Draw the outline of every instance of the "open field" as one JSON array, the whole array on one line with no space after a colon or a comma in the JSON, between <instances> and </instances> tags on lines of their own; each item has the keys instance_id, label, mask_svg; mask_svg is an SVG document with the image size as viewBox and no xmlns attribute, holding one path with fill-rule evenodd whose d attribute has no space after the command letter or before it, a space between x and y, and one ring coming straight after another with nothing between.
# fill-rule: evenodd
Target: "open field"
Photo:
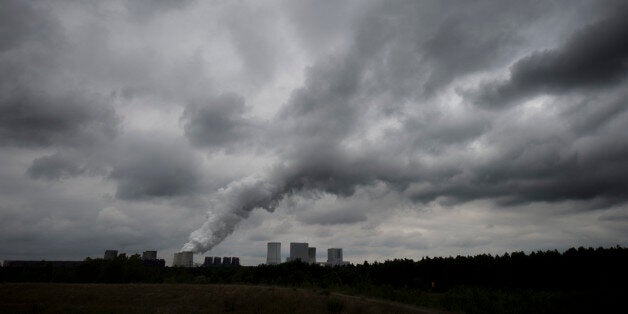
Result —
<instances>
[{"instance_id":1,"label":"open field","mask_svg":"<svg viewBox=\"0 0 628 314\"><path fill-rule=\"evenodd\" d=\"M7 313L87 313L137 312L156 313L186 313L195 312L218 313L222 312L243 313L438 313L438 311L416 308L406 305L391 302L337 294L324 290L311 290L263 286L229 285L156 284L65 284L43 283L13 283L0 285L0 312Z\"/></svg>"}]
</instances>

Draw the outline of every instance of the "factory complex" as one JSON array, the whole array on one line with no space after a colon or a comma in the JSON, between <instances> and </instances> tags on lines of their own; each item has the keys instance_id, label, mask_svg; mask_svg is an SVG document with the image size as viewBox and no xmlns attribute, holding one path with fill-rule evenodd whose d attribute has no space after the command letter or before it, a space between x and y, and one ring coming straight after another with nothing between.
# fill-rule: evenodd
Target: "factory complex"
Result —
<instances>
[{"instance_id":1,"label":"factory complex","mask_svg":"<svg viewBox=\"0 0 628 314\"><path fill-rule=\"evenodd\" d=\"M329 266L347 265L349 262L343 260L343 253L342 248L329 248L327 251L327 262L317 262L316 257L316 247L310 247L308 243L302 243L292 242L290 245L290 255L286 258L286 262L299 261L310 264L315 264ZM174 253L172 267L192 267L196 266L207 267L240 267L240 257L232 257L206 256L203 263L195 265L193 259L194 253L190 251L183 251ZM65 267L74 267L80 265L84 261L38 261L6 260L3 264L4 267L26 267L42 265L57 265ZM276 265L282 263L281 248L281 242L267 242L266 265ZM145 266L160 267L165 267L165 260L157 258L157 250L149 250L143 252L141 256L137 253L132 255L133 258L139 258ZM119 253L118 250L109 249L104 252L103 260L110 261L127 258L126 253Z\"/></svg>"},{"instance_id":2,"label":"factory complex","mask_svg":"<svg viewBox=\"0 0 628 314\"><path fill-rule=\"evenodd\" d=\"M223 266L227 267L232 266L240 266L240 261L239 257L211 257L209 256L204 258L204 263L200 266L205 267L214 267ZM173 267L194 267L193 258L193 252L189 251L181 251L183 252L174 253L173 262Z\"/></svg>"},{"instance_id":3,"label":"factory complex","mask_svg":"<svg viewBox=\"0 0 628 314\"><path fill-rule=\"evenodd\" d=\"M342 248L329 248L327 251L327 262L316 263L316 247L309 247L309 243L298 243L292 242L290 245L290 255L286 258L286 262L295 261L299 261L311 264L319 264L329 266L347 265L349 262L343 260L343 253ZM271 265L281 264L281 242L267 242L267 260L266 264Z\"/></svg>"}]
</instances>

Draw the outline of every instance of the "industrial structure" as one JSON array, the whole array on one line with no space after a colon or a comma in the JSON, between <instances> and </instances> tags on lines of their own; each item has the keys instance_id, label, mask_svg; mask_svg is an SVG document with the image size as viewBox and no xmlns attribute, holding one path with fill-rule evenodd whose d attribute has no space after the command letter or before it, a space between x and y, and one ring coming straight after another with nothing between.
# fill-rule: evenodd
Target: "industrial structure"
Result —
<instances>
[{"instance_id":1,"label":"industrial structure","mask_svg":"<svg viewBox=\"0 0 628 314\"><path fill-rule=\"evenodd\" d=\"M173 266L176 267L193 267L193 252L189 251L181 251L183 252L174 253L173 262Z\"/></svg>"},{"instance_id":2,"label":"industrial structure","mask_svg":"<svg viewBox=\"0 0 628 314\"><path fill-rule=\"evenodd\" d=\"M348 265L349 261L343 261L343 253L342 248L329 248L327 251L328 255L327 262L317 263L316 254L316 247L309 247L309 243L302 243L290 242L290 255L286 259L287 262L296 261L312 264L317 264L329 266ZM281 242L267 242L267 256L266 265L275 265L281 263Z\"/></svg>"},{"instance_id":3,"label":"industrial structure","mask_svg":"<svg viewBox=\"0 0 628 314\"><path fill-rule=\"evenodd\" d=\"M342 248L330 248L326 251L328 252L328 257L326 265L330 266L345 265L349 264L349 262L345 261L343 261L343 253Z\"/></svg>"},{"instance_id":4,"label":"industrial structure","mask_svg":"<svg viewBox=\"0 0 628 314\"><path fill-rule=\"evenodd\" d=\"M230 266L240 266L240 262L239 257L221 257L213 257L207 256L209 257L205 257L204 262L202 266L205 267L209 267Z\"/></svg>"},{"instance_id":5,"label":"industrial structure","mask_svg":"<svg viewBox=\"0 0 628 314\"><path fill-rule=\"evenodd\" d=\"M277 242L268 242L267 245L267 262L266 264L270 265L274 265L282 263L281 262L281 243Z\"/></svg>"},{"instance_id":6,"label":"industrial structure","mask_svg":"<svg viewBox=\"0 0 628 314\"><path fill-rule=\"evenodd\" d=\"M144 251L142 255L142 260L156 260L157 258L157 251Z\"/></svg>"},{"instance_id":7,"label":"industrial structure","mask_svg":"<svg viewBox=\"0 0 628 314\"><path fill-rule=\"evenodd\" d=\"M107 260L111 260L115 259L118 255L118 251L116 250L106 250L104 254L104 259Z\"/></svg>"},{"instance_id":8,"label":"industrial structure","mask_svg":"<svg viewBox=\"0 0 628 314\"><path fill-rule=\"evenodd\" d=\"M316 248L314 247L309 247L308 250L308 263L313 264L317 263L316 262Z\"/></svg>"},{"instance_id":9,"label":"industrial structure","mask_svg":"<svg viewBox=\"0 0 628 314\"><path fill-rule=\"evenodd\" d=\"M308 262L309 260L309 250L308 243L290 243L290 255L287 259L288 262L292 261L296 261L298 260L304 262Z\"/></svg>"}]
</instances>

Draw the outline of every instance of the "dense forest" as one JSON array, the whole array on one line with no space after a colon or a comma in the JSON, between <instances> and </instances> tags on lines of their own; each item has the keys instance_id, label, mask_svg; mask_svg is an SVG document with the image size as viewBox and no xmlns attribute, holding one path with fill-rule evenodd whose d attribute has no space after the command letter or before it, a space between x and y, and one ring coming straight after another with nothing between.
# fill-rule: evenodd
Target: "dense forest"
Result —
<instances>
[{"instance_id":1,"label":"dense forest","mask_svg":"<svg viewBox=\"0 0 628 314\"><path fill-rule=\"evenodd\" d=\"M205 267L183 268L145 266L139 256L121 257L114 260L88 259L75 266L56 266L44 263L29 267L0 267L0 282L55 282L78 283L194 283L198 284L217 283L226 284L233 283L261 285L274 285L320 289L372 296L420 305L441 307L447 309L462 309L468 312L480 311L497 307L496 311L517 307L521 312L536 311L544 312L568 309L578 312L603 309L607 311L617 309L628 291L628 249L617 246L610 248L572 248L564 252L552 251L539 251L528 254L517 252L501 255L488 255L424 258L420 260L398 259L380 262L330 267L293 262L276 265L263 265L251 267Z\"/></svg>"}]
</instances>

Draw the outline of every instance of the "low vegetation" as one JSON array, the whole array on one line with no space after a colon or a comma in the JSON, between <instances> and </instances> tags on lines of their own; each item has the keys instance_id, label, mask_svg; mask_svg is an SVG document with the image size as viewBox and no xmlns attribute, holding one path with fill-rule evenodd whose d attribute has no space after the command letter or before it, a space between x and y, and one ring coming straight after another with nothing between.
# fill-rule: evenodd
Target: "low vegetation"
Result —
<instances>
[{"instance_id":1,"label":"low vegetation","mask_svg":"<svg viewBox=\"0 0 628 314\"><path fill-rule=\"evenodd\" d=\"M221 313L225 312L230 313L433 313L426 311L388 302L381 302L360 298L324 293L318 290L260 286L228 285L158 284L61 284L39 283L22 283L20 284L0 284L0 311L4 313Z\"/></svg>"}]
</instances>

